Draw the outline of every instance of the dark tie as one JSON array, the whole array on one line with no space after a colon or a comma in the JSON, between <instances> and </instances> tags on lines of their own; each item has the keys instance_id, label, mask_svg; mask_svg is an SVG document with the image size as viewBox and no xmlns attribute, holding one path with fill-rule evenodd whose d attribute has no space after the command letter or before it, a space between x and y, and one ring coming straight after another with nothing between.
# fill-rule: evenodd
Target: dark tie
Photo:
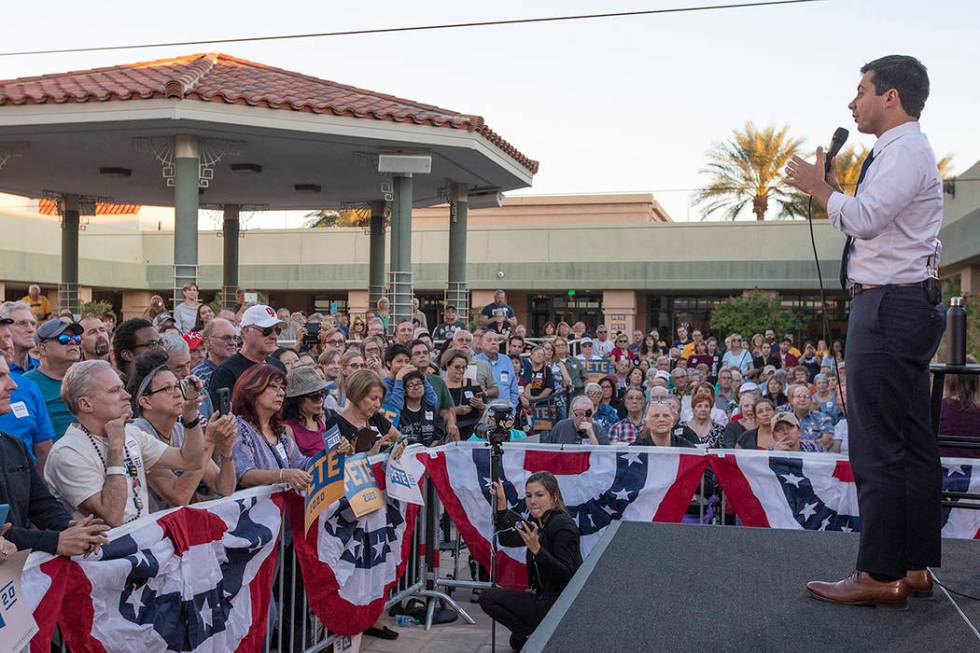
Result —
<instances>
[{"instance_id":1,"label":"dark tie","mask_svg":"<svg viewBox=\"0 0 980 653\"><path fill-rule=\"evenodd\" d=\"M848 265L854 237L847 236L842 254L840 269L840 283L843 290L847 291L847 275ZM874 159L874 153L872 149L865 159L862 165L857 185L858 190L863 181L870 166ZM857 188L854 194L857 195Z\"/></svg>"}]
</instances>

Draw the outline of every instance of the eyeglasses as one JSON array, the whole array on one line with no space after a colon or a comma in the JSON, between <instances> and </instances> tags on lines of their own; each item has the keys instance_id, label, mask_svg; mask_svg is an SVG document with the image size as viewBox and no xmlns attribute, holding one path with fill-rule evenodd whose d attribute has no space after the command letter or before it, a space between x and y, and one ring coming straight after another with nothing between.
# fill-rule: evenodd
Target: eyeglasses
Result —
<instances>
[{"instance_id":1,"label":"eyeglasses","mask_svg":"<svg viewBox=\"0 0 980 653\"><path fill-rule=\"evenodd\" d=\"M27 327L35 328L37 326L37 322L31 319L31 320L26 319L24 320L18 320L13 323L14 325L22 328Z\"/></svg>"},{"instance_id":2,"label":"eyeglasses","mask_svg":"<svg viewBox=\"0 0 980 653\"><path fill-rule=\"evenodd\" d=\"M143 393L144 398L152 395L160 393L175 394L179 392L180 388L179 384L169 384L161 387L154 390L150 390Z\"/></svg>"},{"instance_id":3,"label":"eyeglasses","mask_svg":"<svg viewBox=\"0 0 980 653\"><path fill-rule=\"evenodd\" d=\"M277 336L282 334L282 328L279 324L272 326L263 328L256 325L248 325L261 332L262 337L267 337L275 333Z\"/></svg>"},{"instance_id":4,"label":"eyeglasses","mask_svg":"<svg viewBox=\"0 0 980 653\"><path fill-rule=\"evenodd\" d=\"M276 394L285 394L286 391L284 386L277 384L271 384L265 388L270 389Z\"/></svg>"},{"instance_id":5,"label":"eyeglasses","mask_svg":"<svg viewBox=\"0 0 980 653\"><path fill-rule=\"evenodd\" d=\"M81 336L75 335L71 335L61 334L55 338L50 338L45 340L56 340L62 345L67 345L71 344L76 345L80 344L82 339Z\"/></svg>"},{"instance_id":6,"label":"eyeglasses","mask_svg":"<svg viewBox=\"0 0 980 653\"><path fill-rule=\"evenodd\" d=\"M573 416L580 418L588 418L592 417L593 413L592 409L588 409L584 411L573 411Z\"/></svg>"},{"instance_id":7,"label":"eyeglasses","mask_svg":"<svg viewBox=\"0 0 980 653\"><path fill-rule=\"evenodd\" d=\"M424 387L424 384L420 382L415 382L409 384L405 386L405 389L409 390L410 389L416 389Z\"/></svg>"},{"instance_id":8,"label":"eyeglasses","mask_svg":"<svg viewBox=\"0 0 980 653\"><path fill-rule=\"evenodd\" d=\"M134 350L146 347L147 348L163 348L164 343L162 339L155 339L157 340L152 340L145 343L137 344L132 346L131 349Z\"/></svg>"},{"instance_id":9,"label":"eyeglasses","mask_svg":"<svg viewBox=\"0 0 980 653\"><path fill-rule=\"evenodd\" d=\"M213 339L219 340L227 344L237 343L239 339L238 336L232 335L227 335L225 336L209 336Z\"/></svg>"},{"instance_id":10,"label":"eyeglasses","mask_svg":"<svg viewBox=\"0 0 980 653\"><path fill-rule=\"evenodd\" d=\"M331 344L338 347L342 346L346 343L345 339L341 337L342 338L334 338L329 340L330 344Z\"/></svg>"}]
</instances>

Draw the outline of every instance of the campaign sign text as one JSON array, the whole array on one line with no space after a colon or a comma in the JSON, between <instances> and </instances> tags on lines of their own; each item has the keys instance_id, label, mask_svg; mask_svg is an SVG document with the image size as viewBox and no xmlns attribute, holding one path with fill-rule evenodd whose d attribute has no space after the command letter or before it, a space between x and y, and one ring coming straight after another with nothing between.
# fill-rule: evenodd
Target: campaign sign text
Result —
<instances>
[{"instance_id":1,"label":"campaign sign text","mask_svg":"<svg viewBox=\"0 0 980 653\"><path fill-rule=\"evenodd\" d=\"M359 518L383 507L384 500L369 462L367 454L361 453L350 457L346 460L344 481L345 493L347 499L355 516Z\"/></svg>"},{"instance_id":2,"label":"campaign sign text","mask_svg":"<svg viewBox=\"0 0 980 653\"><path fill-rule=\"evenodd\" d=\"M587 382L597 382L602 378L610 374L612 366L609 360L597 360L593 361L586 361L582 362L583 370Z\"/></svg>"},{"instance_id":3,"label":"campaign sign text","mask_svg":"<svg viewBox=\"0 0 980 653\"><path fill-rule=\"evenodd\" d=\"M328 450L324 449L315 455L306 470L312 478L307 488L305 500L305 525L304 532L308 531L319 515L325 508L344 496L345 490L345 457L337 453L335 449Z\"/></svg>"}]
</instances>

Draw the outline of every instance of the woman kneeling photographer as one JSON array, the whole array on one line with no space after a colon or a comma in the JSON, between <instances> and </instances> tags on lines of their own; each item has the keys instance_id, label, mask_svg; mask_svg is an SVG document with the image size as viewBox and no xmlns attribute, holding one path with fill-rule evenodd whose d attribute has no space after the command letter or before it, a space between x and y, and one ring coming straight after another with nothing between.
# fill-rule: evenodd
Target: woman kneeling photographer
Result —
<instances>
[{"instance_id":1,"label":"woman kneeling photographer","mask_svg":"<svg viewBox=\"0 0 980 653\"><path fill-rule=\"evenodd\" d=\"M496 525L501 545L509 547L526 546L528 577L531 592L499 588L485 589L480 596L480 605L486 613L511 631L510 644L518 652L557 599L582 562L578 527L567 511L556 478L549 472L537 472L528 477L525 486L525 503L532 519L526 520L508 507L503 487L499 481L492 486L492 492L496 497Z\"/></svg>"}]
</instances>

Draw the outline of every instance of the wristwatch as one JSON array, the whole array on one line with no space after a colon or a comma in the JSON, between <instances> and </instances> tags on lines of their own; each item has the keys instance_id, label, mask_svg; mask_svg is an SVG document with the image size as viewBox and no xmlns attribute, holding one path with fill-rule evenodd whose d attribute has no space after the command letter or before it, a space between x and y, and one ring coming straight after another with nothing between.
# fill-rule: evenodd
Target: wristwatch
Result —
<instances>
[{"instance_id":1,"label":"wristwatch","mask_svg":"<svg viewBox=\"0 0 980 653\"><path fill-rule=\"evenodd\" d=\"M127 476L126 468L123 466L107 466L105 469L105 476L117 475Z\"/></svg>"}]
</instances>

